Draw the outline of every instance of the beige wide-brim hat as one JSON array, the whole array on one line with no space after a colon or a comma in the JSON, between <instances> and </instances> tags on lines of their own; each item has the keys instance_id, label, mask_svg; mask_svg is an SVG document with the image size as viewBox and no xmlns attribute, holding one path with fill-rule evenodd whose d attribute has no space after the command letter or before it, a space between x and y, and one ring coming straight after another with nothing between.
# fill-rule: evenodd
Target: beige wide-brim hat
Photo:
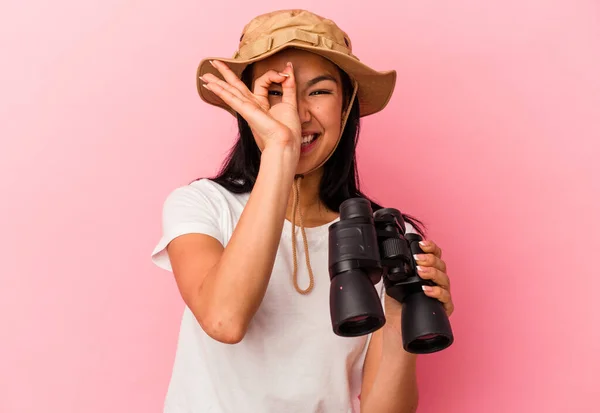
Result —
<instances>
[{"instance_id":1,"label":"beige wide-brim hat","mask_svg":"<svg viewBox=\"0 0 600 413\"><path fill-rule=\"evenodd\" d=\"M333 21L304 10L281 10L261 15L255 18L244 28L238 49L232 58L210 57L201 60L197 70L197 89L200 96L207 103L223 108L235 116L236 112L216 95L202 86L201 76L209 72L223 80L221 74L210 64L210 60L218 60L226 63L239 78L247 66L287 48L296 48L312 52L330 60L350 76L358 88L357 93L361 116L366 116L381 111L388 103L393 93L396 80L396 70L377 71L361 62L352 52L352 44L348 35L337 26Z\"/></svg>"}]
</instances>

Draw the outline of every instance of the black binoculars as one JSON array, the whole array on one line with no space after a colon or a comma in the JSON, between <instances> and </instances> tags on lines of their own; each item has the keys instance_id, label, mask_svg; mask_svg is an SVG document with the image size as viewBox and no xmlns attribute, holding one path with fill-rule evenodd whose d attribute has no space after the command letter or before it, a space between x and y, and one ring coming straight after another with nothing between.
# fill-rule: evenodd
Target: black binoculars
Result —
<instances>
[{"instance_id":1,"label":"black binoculars","mask_svg":"<svg viewBox=\"0 0 600 413\"><path fill-rule=\"evenodd\" d=\"M402 304L402 314L401 329L404 349L408 352L418 354L433 353L449 347L454 341L451 325L441 302L424 294L422 285L436 285L432 281L422 279L417 273L413 255L423 253L418 243L423 239L420 235L406 232L406 227L402 214L397 209L385 208L373 213L370 201L363 198L350 198L340 205L340 220L329 227L330 314L334 333L345 338L368 334L381 328L386 321L380 298L375 288L382 278L386 294Z\"/></svg>"}]
</instances>

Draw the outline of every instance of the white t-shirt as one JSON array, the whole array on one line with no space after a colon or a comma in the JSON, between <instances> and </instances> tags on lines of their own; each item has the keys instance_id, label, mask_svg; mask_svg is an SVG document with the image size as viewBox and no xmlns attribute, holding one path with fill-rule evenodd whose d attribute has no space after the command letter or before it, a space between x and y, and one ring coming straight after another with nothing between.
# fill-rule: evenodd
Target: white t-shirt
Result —
<instances>
[{"instance_id":1,"label":"white t-shirt","mask_svg":"<svg viewBox=\"0 0 600 413\"><path fill-rule=\"evenodd\" d=\"M359 396L361 388L363 366L370 335L352 338L339 337L333 333L329 310L328 235L329 224L314 228L305 228L315 283L313 291L307 295L301 295L293 288L292 277L293 263L291 238L292 226L286 219L267 292L242 341L236 344L223 344L213 339L204 332L187 306L182 318L175 361L164 407L164 413L342 413L359 412ZM163 234L152 254L152 261L165 270L172 271L165 248L175 237L189 233L201 233L213 236L226 247L250 194L234 194L210 180L202 179L188 185L177 188L166 199L163 212ZM308 275L300 230L297 226L298 283L302 289L308 285ZM383 282L375 286L380 294ZM230 287L244 289L243 284Z\"/></svg>"}]
</instances>

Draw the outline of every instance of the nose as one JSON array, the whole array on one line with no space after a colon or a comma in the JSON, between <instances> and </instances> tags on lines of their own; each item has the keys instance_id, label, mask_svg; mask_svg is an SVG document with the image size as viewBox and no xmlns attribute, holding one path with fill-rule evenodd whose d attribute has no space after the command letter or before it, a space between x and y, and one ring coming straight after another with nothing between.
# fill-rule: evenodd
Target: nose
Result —
<instances>
[{"instance_id":1,"label":"nose","mask_svg":"<svg viewBox=\"0 0 600 413\"><path fill-rule=\"evenodd\" d=\"M312 116L309 103L304 99L300 97L298 97L297 102L298 113L301 124L305 123L310 121Z\"/></svg>"}]
</instances>

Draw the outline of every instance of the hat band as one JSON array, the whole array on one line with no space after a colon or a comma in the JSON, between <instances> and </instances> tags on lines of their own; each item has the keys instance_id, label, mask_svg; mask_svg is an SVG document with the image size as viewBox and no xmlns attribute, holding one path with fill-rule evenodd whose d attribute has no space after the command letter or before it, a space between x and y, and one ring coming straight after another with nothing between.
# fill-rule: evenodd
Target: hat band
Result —
<instances>
[{"instance_id":1,"label":"hat band","mask_svg":"<svg viewBox=\"0 0 600 413\"><path fill-rule=\"evenodd\" d=\"M348 48L339 44L331 39L315 33L309 32L299 29L294 29L290 30L280 31L275 34L264 37L244 46L234 53L233 59L249 60L253 59L281 46L293 41L298 41L309 44L314 47L322 47L330 50L334 50L348 55L358 60L360 60L352 54Z\"/></svg>"}]
</instances>

